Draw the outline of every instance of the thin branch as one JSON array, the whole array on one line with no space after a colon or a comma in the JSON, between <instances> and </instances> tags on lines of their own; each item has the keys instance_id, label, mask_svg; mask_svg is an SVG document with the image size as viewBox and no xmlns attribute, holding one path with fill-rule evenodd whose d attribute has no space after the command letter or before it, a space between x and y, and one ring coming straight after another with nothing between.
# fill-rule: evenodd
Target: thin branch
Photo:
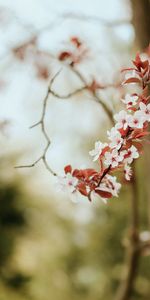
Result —
<instances>
[{"instance_id":1,"label":"thin branch","mask_svg":"<svg viewBox=\"0 0 150 300\"><path fill-rule=\"evenodd\" d=\"M61 70L58 71L55 76L51 79L49 84L48 87L47 92L43 101L43 105L42 114L40 120L31 126L30 125L30 129L34 128L38 126L41 126L41 130L46 141L46 145L42 155L34 162L32 164L26 165L17 166L14 168L29 168L33 167L37 164L42 160L46 168L49 172L55 176L57 175L49 166L49 165L46 159L46 155L51 143L45 127L45 118L47 106L48 99L50 94L57 98L62 99L67 99L75 95L84 90L86 90L91 93L95 100L101 105L113 124L114 124L113 116L112 113L106 105L101 100L98 96L97 96L95 91L90 90L88 85L82 74L77 70L75 68L71 67L71 69L78 77L84 85L84 86L66 95L60 95L52 89L52 85L56 78L60 73Z\"/></svg>"},{"instance_id":2,"label":"thin branch","mask_svg":"<svg viewBox=\"0 0 150 300\"><path fill-rule=\"evenodd\" d=\"M84 86L80 88L75 90L76 91L71 92L66 95L61 95L51 89L51 94L55 97L59 99L67 99L72 97L85 90L87 90L87 86Z\"/></svg>"},{"instance_id":3,"label":"thin branch","mask_svg":"<svg viewBox=\"0 0 150 300\"><path fill-rule=\"evenodd\" d=\"M48 86L47 92L43 101L43 106L41 118L39 121L31 126L30 129L36 127L40 125L41 126L41 130L46 141L46 145L44 149L43 153L34 163L27 165L16 166L15 168L29 168L33 167L39 162L42 160L46 168L51 174L55 176L57 175L50 167L48 163L46 158L47 152L50 146L51 142L47 133L45 126L45 118L47 106L49 96L51 93L51 87L54 81L59 74L61 70L60 69L50 81L49 85Z\"/></svg>"},{"instance_id":4,"label":"thin branch","mask_svg":"<svg viewBox=\"0 0 150 300\"><path fill-rule=\"evenodd\" d=\"M70 66L72 71L73 71L85 86L92 95L94 100L100 104L109 118L113 126L114 124L113 114L112 112L102 100L97 94L96 91L94 91L90 90L86 81L84 77L78 70L71 66Z\"/></svg>"}]
</instances>

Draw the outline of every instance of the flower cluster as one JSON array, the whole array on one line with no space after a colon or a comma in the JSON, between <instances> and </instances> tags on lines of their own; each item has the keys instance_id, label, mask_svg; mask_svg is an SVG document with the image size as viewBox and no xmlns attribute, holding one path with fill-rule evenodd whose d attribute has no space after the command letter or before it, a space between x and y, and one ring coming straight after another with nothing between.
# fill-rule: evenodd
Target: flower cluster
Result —
<instances>
[{"instance_id":1,"label":"flower cluster","mask_svg":"<svg viewBox=\"0 0 150 300\"><path fill-rule=\"evenodd\" d=\"M99 164L99 170L91 169L74 169L69 165L64 168L65 174L63 178L63 182L70 189L71 193L78 192L87 197L91 201L92 194L98 194L104 201L114 196L118 196L118 193L122 185L116 181L116 176L112 175L115 172L122 169L126 180L130 180L132 176L132 171L131 166L132 162L140 156L142 149L142 140L148 133L148 124L150 121L150 96L148 96L148 85L150 82L150 64L149 60L142 61L138 53L134 62L133 60L134 67L122 70L125 74L123 84L137 84L141 86L142 93L126 94L125 96L121 101L125 104L125 109L114 115L115 125L111 130L107 132L108 139L108 143L103 143L100 141L95 142L95 148L89 152L95 162L98 160Z\"/></svg>"}]
</instances>

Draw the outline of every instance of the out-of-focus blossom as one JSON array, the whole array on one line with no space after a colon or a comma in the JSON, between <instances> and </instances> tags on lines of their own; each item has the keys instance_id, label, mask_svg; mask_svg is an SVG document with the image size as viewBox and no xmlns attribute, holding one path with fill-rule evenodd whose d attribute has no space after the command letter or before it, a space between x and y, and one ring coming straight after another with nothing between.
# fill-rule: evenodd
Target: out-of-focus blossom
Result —
<instances>
[{"instance_id":1,"label":"out-of-focus blossom","mask_svg":"<svg viewBox=\"0 0 150 300\"><path fill-rule=\"evenodd\" d=\"M60 187L62 191L72 193L76 192L77 189L76 188L78 181L78 179L74 177L69 173L65 174L65 175L61 177L60 175L58 178L58 182Z\"/></svg>"}]
</instances>

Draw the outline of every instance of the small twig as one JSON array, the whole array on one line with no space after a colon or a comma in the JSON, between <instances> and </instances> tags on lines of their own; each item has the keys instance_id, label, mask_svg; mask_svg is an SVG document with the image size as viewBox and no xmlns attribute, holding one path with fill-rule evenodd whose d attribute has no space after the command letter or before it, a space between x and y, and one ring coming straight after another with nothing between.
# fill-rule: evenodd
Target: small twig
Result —
<instances>
[{"instance_id":1,"label":"small twig","mask_svg":"<svg viewBox=\"0 0 150 300\"><path fill-rule=\"evenodd\" d=\"M46 168L52 175L56 176L57 175L49 166L46 157L47 152L51 143L51 142L45 128L45 119L47 104L49 96L51 93L51 87L54 81L59 74L61 70L59 70L52 79L51 79L49 84L48 87L46 95L43 101L43 106L41 118L39 121L31 126L30 129L36 127L40 125L41 126L41 130L44 136L46 141L46 145L42 155L37 159L34 163L27 165L16 166L15 168L29 168L33 167L39 162L42 160Z\"/></svg>"},{"instance_id":2,"label":"small twig","mask_svg":"<svg viewBox=\"0 0 150 300\"><path fill-rule=\"evenodd\" d=\"M73 71L82 82L90 93L91 93L96 102L98 102L102 107L109 118L112 124L113 126L114 124L113 114L112 112L102 100L97 94L96 91L94 91L90 90L86 81L84 77L78 70L71 66L70 66L72 71Z\"/></svg>"},{"instance_id":3,"label":"small twig","mask_svg":"<svg viewBox=\"0 0 150 300\"><path fill-rule=\"evenodd\" d=\"M87 88L87 86L84 86L80 88L75 90L76 91L71 92L66 95L60 95L56 92L51 89L51 91L50 91L53 96L59 99L67 99L72 97L76 95L84 90L88 89Z\"/></svg>"},{"instance_id":4,"label":"small twig","mask_svg":"<svg viewBox=\"0 0 150 300\"><path fill-rule=\"evenodd\" d=\"M50 94L57 98L62 99L67 99L71 97L84 90L86 90L91 93L94 98L98 103L102 105L103 108L107 114L113 124L114 124L113 116L111 111L109 109L101 99L97 96L95 91L90 90L88 85L82 74L77 70L75 68L71 67L71 69L78 77L84 85L84 86L66 95L60 95L52 89L52 85L57 76L59 75L61 70L58 71L55 76L51 79L49 84L48 87L46 95L43 101L43 105L42 114L40 120L31 126L30 125L30 129L34 128L38 126L41 126L41 130L46 141L46 145L42 155L34 162L32 164L26 165L17 166L14 168L29 168L33 167L37 164L42 160L46 168L49 172L55 176L58 175L50 168L46 159L46 155L48 150L51 143L49 137L45 128L45 118L47 106L48 99Z\"/></svg>"}]
</instances>

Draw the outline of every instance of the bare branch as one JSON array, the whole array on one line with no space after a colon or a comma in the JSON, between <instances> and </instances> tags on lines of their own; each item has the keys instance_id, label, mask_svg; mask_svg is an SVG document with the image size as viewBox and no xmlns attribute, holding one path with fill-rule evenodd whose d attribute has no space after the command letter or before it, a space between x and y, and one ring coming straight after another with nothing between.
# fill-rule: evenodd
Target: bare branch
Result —
<instances>
[{"instance_id":1,"label":"bare branch","mask_svg":"<svg viewBox=\"0 0 150 300\"><path fill-rule=\"evenodd\" d=\"M62 99L67 99L75 95L84 90L86 90L91 93L95 100L102 105L103 108L109 117L112 123L114 123L112 113L101 99L97 96L95 91L90 90L88 85L82 74L77 70L75 68L71 67L71 69L78 77L84 85L84 86L66 95L60 95L52 89L52 85L58 75L60 74L61 70L59 70L51 80L48 86L47 92L44 99L43 98L43 103L42 114L40 120L31 126L30 125L30 129L40 126L44 137L46 141L46 145L42 155L34 162L32 164L26 165L17 166L16 168L29 168L33 167L37 164L42 160L46 168L49 172L55 176L57 175L49 166L49 165L46 159L46 155L51 143L45 127L45 118L47 106L48 99L50 94L57 98Z\"/></svg>"},{"instance_id":2,"label":"bare branch","mask_svg":"<svg viewBox=\"0 0 150 300\"><path fill-rule=\"evenodd\" d=\"M75 90L76 91L71 92L66 95L60 95L56 92L51 89L51 91L50 91L53 96L59 99L67 99L72 97L85 90L87 90L87 86L84 86L80 88Z\"/></svg>"},{"instance_id":3,"label":"bare branch","mask_svg":"<svg viewBox=\"0 0 150 300\"><path fill-rule=\"evenodd\" d=\"M51 79L49 84L48 87L46 95L43 101L43 106L41 118L38 122L31 126L30 128L33 128L40 125L41 126L41 130L46 141L46 145L42 155L33 163L29 165L23 165L14 167L17 168L29 168L33 167L39 162L42 160L46 168L51 174L55 176L57 175L50 167L48 163L46 158L47 152L50 146L51 142L47 133L45 126L45 119L47 104L49 96L51 93L51 87L54 81L59 74L60 74L61 70L59 70L52 79Z\"/></svg>"},{"instance_id":4,"label":"bare branch","mask_svg":"<svg viewBox=\"0 0 150 300\"><path fill-rule=\"evenodd\" d=\"M72 66L70 66L72 71L73 71L85 86L92 95L94 100L100 104L109 118L112 124L114 125L113 113L112 112L102 100L97 94L96 91L94 91L90 90L86 81L83 75L76 69Z\"/></svg>"}]
</instances>

